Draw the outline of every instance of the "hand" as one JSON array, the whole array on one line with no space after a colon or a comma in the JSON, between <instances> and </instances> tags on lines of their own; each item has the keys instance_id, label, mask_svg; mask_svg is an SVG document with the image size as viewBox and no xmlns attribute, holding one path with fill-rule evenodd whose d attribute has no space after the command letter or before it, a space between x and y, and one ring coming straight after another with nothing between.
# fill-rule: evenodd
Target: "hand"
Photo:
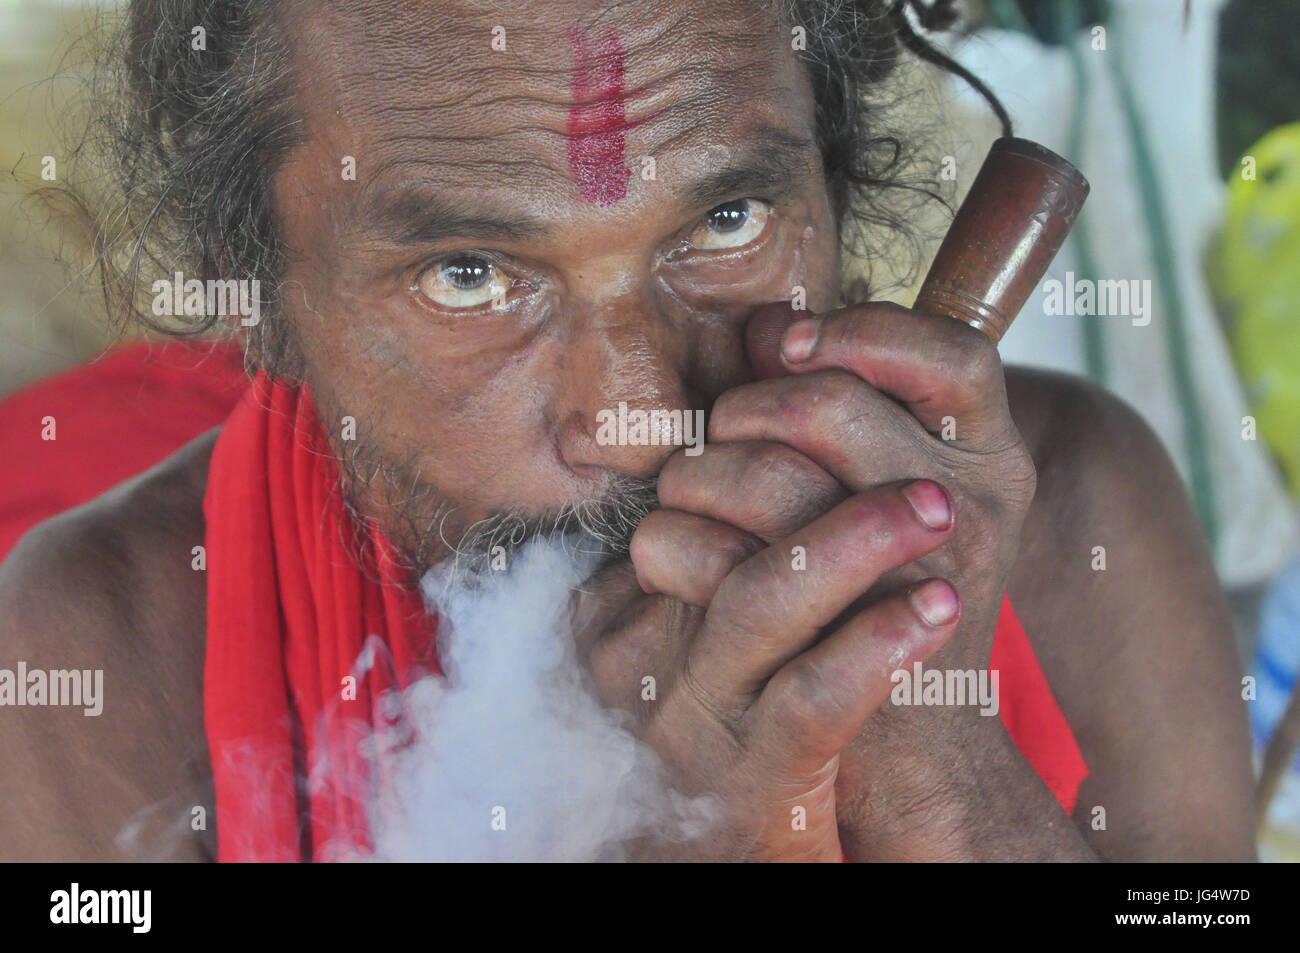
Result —
<instances>
[{"instance_id":1,"label":"hand","mask_svg":"<svg viewBox=\"0 0 1300 953\"><path fill-rule=\"evenodd\" d=\"M636 712L641 736L657 751L682 791L715 794L727 810L723 827L671 859L840 861L842 853L835 803L840 753L891 691L890 672L932 653L954 630L960 608L951 587L939 580L898 592L847 618L823 638L821 632L884 574L930 553L951 535L946 519L937 527L922 519L940 492L931 483L879 487L847 498L772 547L733 527L678 511L657 511L645 519L632 541L632 558L640 577L679 581L692 589L687 599L647 594L634 586L625 566L605 572L585 587L591 593L580 607L579 645L605 704ZM797 545L824 555L815 568L793 569L789 552ZM642 701L643 677L655 678L655 700Z\"/></svg>"},{"instance_id":2,"label":"hand","mask_svg":"<svg viewBox=\"0 0 1300 953\"><path fill-rule=\"evenodd\" d=\"M713 409L706 452L698 457L674 456L659 477L662 506L746 531L767 544L786 536L850 494L902 479L928 477L945 487L955 504L955 528L945 546L876 581L866 601L877 599L907 583L933 575L949 580L961 594L964 614L958 635L931 664L940 668L986 669L1005 580L1018 548L1019 531L1033 494L1036 473L1007 407L1001 365L994 347L983 335L947 317L924 315L894 305L872 304L843 309L797 327L789 337L816 332L807 359L790 362L774 347L786 325L799 316L784 305L774 305L751 322L751 360L766 379L722 394ZM1007 743L998 718L979 717L975 708L897 708L886 704L842 755L837 784L842 826L855 832L898 833L897 815L912 809L907 799L925 800L938 781L933 772L959 756L978 756L979 747ZM707 604L680 573L672 580L647 576L656 587L694 604ZM809 571L836 552L807 549Z\"/></svg>"}]
</instances>

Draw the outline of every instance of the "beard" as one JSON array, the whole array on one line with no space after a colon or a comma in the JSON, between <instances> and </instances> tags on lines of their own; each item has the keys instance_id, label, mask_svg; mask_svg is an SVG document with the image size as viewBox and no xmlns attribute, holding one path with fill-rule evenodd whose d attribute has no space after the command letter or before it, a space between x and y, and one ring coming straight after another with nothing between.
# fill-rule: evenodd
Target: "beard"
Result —
<instances>
[{"instance_id":1,"label":"beard","mask_svg":"<svg viewBox=\"0 0 1300 953\"><path fill-rule=\"evenodd\" d=\"M530 512L506 507L472 523L464 520L457 507L431 484L420 479L421 468L414 458L385 457L366 440L358 439L332 447L340 472L340 492L354 532L357 553L368 544L371 526L377 527L394 545L412 585L430 569L452 559L451 572L473 574L508 566L517 552L533 540L559 540L573 555L592 560L597 570L627 556L632 537L645 516L658 507L657 480L614 473L599 496L570 501L548 511Z\"/></svg>"},{"instance_id":2,"label":"beard","mask_svg":"<svg viewBox=\"0 0 1300 953\"><path fill-rule=\"evenodd\" d=\"M338 429L325 424L348 414L326 379L315 379L310 387L315 413L339 472L337 491L347 518L344 546L364 573L372 544L371 528L378 528L397 551L396 580L414 589L427 571L452 558L454 569L473 573L499 567L501 557L508 563L531 540L562 540L574 555L594 556L596 571L628 555L633 534L647 514L658 508L657 478L641 478L614 472L600 495L567 502L552 510L536 513L505 507L476 522L466 522L454 504L430 482L423 479L419 450L401 454L384 448L365 418L355 413L356 434L344 441ZM254 362L274 376L303 385L312 377L292 329L279 346L277 363Z\"/></svg>"},{"instance_id":3,"label":"beard","mask_svg":"<svg viewBox=\"0 0 1300 953\"><path fill-rule=\"evenodd\" d=\"M532 540L558 540L575 556L592 557L597 569L627 555L632 537L645 516L658 506L657 481L616 474L602 496L566 503L552 511L534 515L515 510L498 511L466 528L449 555L455 562L453 570L473 573L502 568L511 562L516 552Z\"/></svg>"}]
</instances>

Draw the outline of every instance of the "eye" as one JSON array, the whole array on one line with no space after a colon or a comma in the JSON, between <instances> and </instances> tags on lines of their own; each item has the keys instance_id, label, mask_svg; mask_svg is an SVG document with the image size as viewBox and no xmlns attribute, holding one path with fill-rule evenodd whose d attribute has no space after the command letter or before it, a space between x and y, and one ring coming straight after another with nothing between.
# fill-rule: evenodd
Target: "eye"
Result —
<instances>
[{"instance_id":1,"label":"eye","mask_svg":"<svg viewBox=\"0 0 1300 953\"><path fill-rule=\"evenodd\" d=\"M701 224L690 236L689 242L695 249L710 250L739 248L751 243L763 233L771 212L771 206L759 199L745 198L720 205L706 213Z\"/></svg>"},{"instance_id":2,"label":"eye","mask_svg":"<svg viewBox=\"0 0 1300 953\"><path fill-rule=\"evenodd\" d=\"M470 309L482 306L503 295L510 289L512 282L507 274L487 257L471 253L458 253L437 263L420 274L413 289L419 291L436 304L449 309Z\"/></svg>"}]
</instances>

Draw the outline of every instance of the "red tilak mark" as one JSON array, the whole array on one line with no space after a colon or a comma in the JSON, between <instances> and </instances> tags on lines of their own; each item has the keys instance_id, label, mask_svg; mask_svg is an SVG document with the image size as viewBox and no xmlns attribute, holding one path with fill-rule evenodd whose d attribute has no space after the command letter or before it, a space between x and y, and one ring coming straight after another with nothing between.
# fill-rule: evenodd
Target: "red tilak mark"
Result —
<instances>
[{"instance_id":1,"label":"red tilak mark","mask_svg":"<svg viewBox=\"0 0 1300 953\"><path fill-rule=\"evenodd\" d=\"M630 173L624 159L625 139L624 66L623 49L614 32L607 33L597 48L593 47L583 35L571 31L570 35L573 52L573 98L576 104L569 112L567 130L569 136L568 159L579 192L586 201L601 206L612 205L626 196Z\"/></svg>"}]
</instances>

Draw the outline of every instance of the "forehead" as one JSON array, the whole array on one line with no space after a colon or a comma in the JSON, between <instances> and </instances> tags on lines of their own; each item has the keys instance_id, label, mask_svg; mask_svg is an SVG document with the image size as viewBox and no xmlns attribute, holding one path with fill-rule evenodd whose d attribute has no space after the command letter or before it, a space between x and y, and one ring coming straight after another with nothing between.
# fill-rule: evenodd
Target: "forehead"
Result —
<instances>
[{"instance_id":1,"label":"forehead","mask_svg":"<svg viewBox=\"0 0 1300 953\"><path fill-rule=\"evenodd\" d=\"M331 140L369 168L357 177L375 188L432 179L444 190L473 189L476 194L525 190L557 199L582 194L596 204L607 204L617 184L581 182L594 164L617 162L633 172L653 157L661 176L681 167L717 164L728 146L783 131L790 141L814 140L811 95L775 3L764 0L636 0L622 3L544 0L529 3L405 0L395 3L332 3L313 7L291 25L300 103L308 140Z\"/></svg>"}]
</instances>

